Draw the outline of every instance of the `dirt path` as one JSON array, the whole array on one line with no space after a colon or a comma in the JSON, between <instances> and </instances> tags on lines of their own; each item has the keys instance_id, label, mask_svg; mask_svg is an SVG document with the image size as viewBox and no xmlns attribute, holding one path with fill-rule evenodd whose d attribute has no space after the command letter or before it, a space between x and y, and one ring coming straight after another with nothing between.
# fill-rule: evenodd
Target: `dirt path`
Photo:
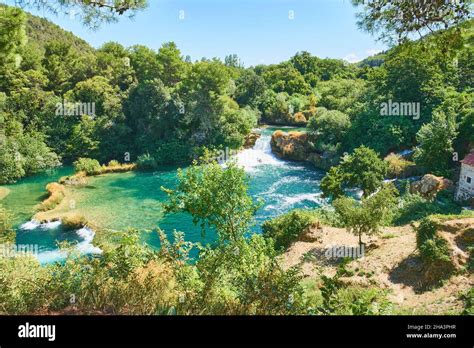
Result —
<instances>
[{"instance_id":1,"label":"dirt path","mask_svg":"<svg viewBox=\"0 0 474 348\"><path fill-rule=\"evenodd\" d=\"M376 237L364 237L363 240L367 246L363 257L350 262L347 268L354 271L354 276L344 279L347 283L364 287L373 286L389 290L389 298L401 312L408 314L413 313L427 314L456 313L462 309L463 304L458 295L474 285L474 279L473 274L465 273L453 276L444 282L442 286L429 290L421 290L419 282L421 262L416 251L416 235L411 226L407 225L402 227L394 227L384 228L380 235ZM321 274L334 275L338 264L338 259L329 259L325 253L331 246L357 246L358 238L344 229L324 226L319 229L312 229L305 240L314 240L309 242L301 241L295 242L283 256L283 264L285 268L299 264L306 278L316 278ZM440 233L452 235L446 238L456 243L456 231L474 230L474 218L448 221L442 225L447 227ZM459 249L459 253L465 252Z\"/></svg>"}]
</instances>

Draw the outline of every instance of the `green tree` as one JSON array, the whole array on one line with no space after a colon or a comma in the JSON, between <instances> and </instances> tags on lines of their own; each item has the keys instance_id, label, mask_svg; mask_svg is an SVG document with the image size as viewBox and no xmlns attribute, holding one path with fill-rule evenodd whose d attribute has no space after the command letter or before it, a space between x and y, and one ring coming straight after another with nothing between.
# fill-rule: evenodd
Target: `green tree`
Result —
<instances>
[{"instance_id":1,"label":"green tree","mask_svg":"<svg viewBox=\"0 0 474 348\"><path fill-rule=\"evenodd\" d=\"M366 92L366 82L360 79L333 79L326 81L321 81L318 85L318 91L320 94L320 98L318 102L319 106L324 107L330 110L337 110L352 116L358 112L361 106L361 98Z\"/></svg>"},{"instance_id":2,"label":"green tree","mask_svg":"<svg viewBox=\"0 0 474 348\"><path fill-rule=\"evenodd\" d=\"M245 108L231 108L227 107L223 113L219 122L219 130L221 139L218 142L233 149L239 149L244 144L245 138L257 124L258 116L258 112L247 107Z\"/></svg>"},{"instance_id":3,"label":"green tree","mask_svg":"<svg viewBox=\"0 0 474 348\"><path fill-rule=\"evenodd\" d=\"M26 7L55 14L66 14L75 17L85 25L92 28L97 28L102 22L114 22L118 20L118 16L125 14L132 16L139 10L144 9L147 5L147 0L97 0L93 1L87 0L70 1L56 0L47 2L35 0L19 0L15 3L23 8Z\"/></svg>"},{"instance_id":4,"label":"green tree","mask_svg":"<svg viewBox=\"0 0 474 348\"><path fill-rule=\"evenodd\" d=\"M455 122L451 119L448 119L445 113L441 111L436 111L433 115L433 119L430 123L423 125L417 134L417 140L419 144L414 153L414 159L416 164L431 172L439 174L445 174L447 169L451 167L453 159L453 141L457 135Z\"/></svg>"},{"instance_id":5,"label":"green tree","mask_svg":"<svg viewBox=\"0 0 474 348\"><path fill-rule=\"evenodd\" d=\"M195 164L184 171L178 169L178 185L175 190L165 189L170 201L165 205L166 211L171 212L185 211L191 214L195 224L199 223L203 232L210 226L215 227L221 240L240 240L248 228L258 207L247 193L248 187L248 179L243 169L239 168L234 162L228 162L226 168L215 162L200 166Z\"/></svg>"},{"instance_id":6,"label":"green tree","mask_svg":"<svg viewBox=\"0 0 474 348\"><path fill-rule=\"evenodd\" d=\"M343 185L345 177L341 170L339 166L332 166L326 174L321 181L320 186L324 196L329 197L338 198L344 195Z\"/></svg>"},{"instance_id":7,"label":"green tree","mask_svg":"<svg viewBox=\"0 0 474 348\"><path fill-rule=\"evenodd\" d=\"M25 13L18 8L8 7L1 5L0 8L0 64L3 68L7 64L15 64L15 58L21 46L25 44L26 40L25 24L26 18Z\"/></svg>"},{"instance_id":8,"label":"green tree","mask_svg":"<svg viewBox=\"0 0 474 348\"><path fill-rule=\"evenodd\" d=\"M471 14L470 1L430 1L416 2L409 0L402 0L394 2L388 1L377 1L351 0L355 6L363 7L362 11L358 13L359 20L358 23L359 27L368 32L373 33L380 32L380 37L391 42L395 40L401 41L413 34L423 35L427 33L431 33L438 29L445 29L458 24L470 18Z\"/></svg>"},{"instance_id":9,"label":"green tree","mask_svg":"<svg viewBox=\"0 0 474 348\"><path fill-rule=\"evenodd\" d=\"M136 74L137 79L140 81L152 80L160 77L163 69L163 67L158 61L156 52L149 48L145 46L141 45L133 45L129 50L130 62L132 67Z\"/></svg>"},{"instance_id":10,"label":"green tree","mask_svg":"<svg viewBox=\"0 0 474 348\"><path fill-rule=\"evenodd\" d=\"M72 130L67 146L67 151L69 159L73 159L84 156L89 157L93 157L97 156L100 142L97 138L96 133L96 122L89 116L85 115L81 117L81 121L73 126Z\"/></svg>"},{"instance_id":11,"label":"green tree","mask_svg":"<svg viewBox=\"0 0 474 348\"><path fill-rule=\"evenodd\" d=\"M79 74L78 69L79 62L77 54L71 49L71 44L57 40L49 42L45 46L45 51L43 61L42 59L42 64L46 72L46 76L48 79L48 90L50 90L61 96L65 94L73 85L75 74Z\"/></svg>"},{"instance_id":12,"label":"green tree","mask_svg":"<svg viewBox=\"0 0 474 348\"><path fill-rule=\"evenodd\" d=\"M340 165L329 171L323 179L321 183L321 187L325 196L339 197L344 188L360 188L363 192L363 196L367 197L374 192L381 186L387 171L387 164L378 156L376 152L369 148L362 146L355 149L353 153L344 157Z\"/></svg>"},{"instance_id":13,"label":"green tree","mask_svg":"<svg viewBox=\"0 0 474 348\"><path fill-rule=\"evenodd\" d=\"M96 54L98 75L106 77L112 86L119 86L121 91L125 91L129 89L134 80L134 73L128 51L121 45L115 42L107 42L98 49Z\"/></svg>"},{"instance_id":14,"label":"green tree","mask_svg":"<svg viewBox=\"0 0 474 348\"><path fill-rule=\"evenodd\" d=\"M236 81L236 89L235 98L239 105L244 106L248 105L254 107L258 105L261 98L266 88L265 81L261 76L257 75L253 69L248 69L243 71Z\"/></svg>"},{"instance_id":15,"label":"green tree","mask_svg":"<svg viewBox=\"0 0 474 348\"><path fill-rule=\"evenodd\" d=\"M339 111L333 110L329 111L325 111L310 119L308 125L317 150L322 152L327 150L331 150L337 153L340 151L341 145L345 138L347 132L351 125L349 116Z\"/></svg>"},{"instance_id":16,"label":"green tree","mask_svg":"<svg viewBox=\"0 0 474 348\"><path fill-rule=\"evenodd\" d=\"M183 79L187 72L188 65L183 61L180 50L179 50L174 42L163 43L156 56L157 62L160 64L161 68L160 78L166 86L172 86L176 84Z\"/></svg>"},{"instance_id":17,"label":"green tree","mask_svg":"<svg viewBox=\"0 0 474 348\"><path fill-rule=\"evenodd\" d=\"M297 70L290 64L281 63L283 64L275 65L270 67L264 72L262 76L265 80L267 85L276 92L285 92L289 94L297 93L302 94L306 94L310 92L310 87L298 70Z\"/></svg>"},{"instance_id":18,"label":"green tree","mask_svg":"<svg viewBox=\"0 0 474 348\"><path fill-rule=\"evenodd\" d=\"M360 203L354 199L346 197L339 198L334 201L333 205L339 217L342 224L359 237L359 245L362 246L362 234L370 235L378 232L380 227L385 223L390 216L392 210L396 204L397 200L396 198L398 191L392 184L386 184L379 191L368 197L363 197Z\"/></svg>"},{"instance_id":19,"label":"green tree","mask_svg":"<svg viewBox=\"0 0 474 348\"><path fill-rule=\"evenodd\" d=\"M229 69L219 61L214 60L210 62L206 61L195 63L187 77L183 82L178 91L183 101L182 109L183 113L182 116L183 126L188 132L188 139L196 146L215 144L218 133L218 127L221 116L227 104L226 99L221 96L228 96L228 89L231 81Z\"/></svg>"},{"instance_id":20,"label":"green tree","mask_svg":"<svg viewBox=\"0 0 474 348\"><path fill-rule=\"evenodd\" d=\"M176 253L173 247L167 255L177 255L173 258L179 273L178 279L182 279L181 286L194 300L182 307L181 311L220 314L250 314L295 314L302 310L303 300L300 282L301 277L297 268L283 270L279 264L272 240L259 235L245 237L257 207L248 194L247 177L243 169L237 167L235 163L231 162L224 168L216 163L194 166L178 173L178 186L176 190L165 189L170 200L165 205L166 211L171 212L185 211L191 214L195 223L200 223L203 231L207 225L216 228L219 238L215 247L201 247L199 258L196 264L195 273L183 267L182 253ZM163 243L169 251L169 243Z\"/></svg>"}]
</instances>

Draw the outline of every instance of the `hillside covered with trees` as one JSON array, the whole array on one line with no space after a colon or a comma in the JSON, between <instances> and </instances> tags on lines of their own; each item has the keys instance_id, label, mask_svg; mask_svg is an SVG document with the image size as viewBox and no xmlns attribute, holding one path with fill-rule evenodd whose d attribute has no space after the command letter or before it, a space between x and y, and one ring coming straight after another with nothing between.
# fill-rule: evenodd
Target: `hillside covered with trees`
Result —
<instances>
[{"instance_id":1,"label":"hillside covered with trees","mask_svg":"<svg viewBox=\"0 0 474 348\"><path fill-rule=\"evenodd\" d=\"M187 214L204 235L215 233L212 245L187 242L185 230L168 235L158 228L159 251L141 242L139 229L99 234L101 256L77 256L68 245L60 246L69 253L64 262L42 265L30 258L0 258L0 313L199 314L259 314L282 315L307 314L404 314L404 308L394 310L387 293L398 289L400 283L423 293L446 285L456 297L455 314L472 314L472 227L462 219L473 215L463 207L473 202L455 202L451 185L457 181L460 162L474 147L474 21L463 5L441 21L424 12L427 28L412 22L414 9L407 3L405 16L392 16L392 11L366 5L359 18L359 27L373 34L382 27L381 38L393 42L390 49L354 65L338 59L316 57L305 51L297 52L288 60L277 64L246 67L234 53L224 58L191 59L171 41L157 49L139 45L128 47L110 41L97 49L56 25L14 7L0 6L0 184L11 184L49 169L72 164L76 172L46 186L48 193L38 209L42 224L66 205L64 197L72 198L91 177L124 171L157 171L168 165L176 165L174 186L161 186L163 214ZM215 152L226 149L243 151L257 126L287 126L305 128L300 132L274 131L271 146L280 159L309 162L311 170L321 170L320 189L325 206L314 209L296 209L262 222L261 233L254 233L255 215L263 203L250 194L248 173L232 159L224 165L215 161ZM301 267L311 261L320 242L337 239L368 247L368 261L316 265L333 275L317 274ZM8 207L0 206L0 243L14 243L16 234ZM94 226L82 216L54 216L69 231ZM435 192L421 192L425 177L436 182ZM97 14L87 12L85 20L93 22ZM383 261L383 268L370 258L372 254ZM415 280L403 278L408 273L419 276ZM70 294L75 294L78 302L69 303ZM391 238L403 244L401 251ZM375 270L387 277L374 277ZM457 276L455 286L448 281ZM424 33L415 39L410 35Z\"/></svg>"}]
</instances>

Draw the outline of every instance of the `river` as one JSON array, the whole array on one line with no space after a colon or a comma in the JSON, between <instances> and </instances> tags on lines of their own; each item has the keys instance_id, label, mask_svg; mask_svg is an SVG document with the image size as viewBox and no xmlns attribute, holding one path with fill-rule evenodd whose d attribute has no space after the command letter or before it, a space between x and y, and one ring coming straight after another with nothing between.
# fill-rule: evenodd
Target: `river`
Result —
<instances>
[{"instance_id":1,"label":"river","mask_svg":"<svg viewBox=\"0 0 474 348\"><path fill-rule=\"evenodd\" d=\"M173 188L176 183L176 167L169 167L152 173L134 172L111 174L89 178L88 186L81 188L73 188L75 200L72 207L89 220L97 223L103 228L114 230L122 230L132 227L142 231L155 230L159 227L169 235L175 230L184 232L187 241L208 243L213 241L216 236L212 233L202 237L200 227L193 225L190 215L184 214L164 215L161 203L166 199L165 193L161 191L161 186ZM250 182L249 192L254 199L263 199L263 205L256 214L256 225L251 228L253 232L258 233L262 222L296 208L306 208L317 207L324 203L319 186L320 181L324 174L307 164L283 161L275 157L271 152L270 144L271 134L278 128L268 127L260 130L262 135L251 149L244 150L236 155L237 163L243 167L249 176ZM72 168L66 167L22 180L15 184L4 186L11 191L0 203L15 215L15 225L17 232L17 244L39 244L40 253L38 257L43 264L58 260L63 256L57 251L57 241L67 240L77 244L77 248L86 253L97 253L101 251L92 244L94 232L86 228L75 232L63 231L59 223L38 224L30 220L34 212L34 208L44 197L46 184L72 172ZM143 240L153 247L159 247L159 240L156 233L143 233Z\"/></svg>"}]
</instances>

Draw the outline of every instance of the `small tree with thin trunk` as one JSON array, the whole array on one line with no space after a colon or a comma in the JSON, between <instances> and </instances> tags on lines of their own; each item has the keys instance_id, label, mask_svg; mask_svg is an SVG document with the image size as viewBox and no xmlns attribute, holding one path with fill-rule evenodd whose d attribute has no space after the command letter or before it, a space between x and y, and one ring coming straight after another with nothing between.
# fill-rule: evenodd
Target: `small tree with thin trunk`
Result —
<instances>
[{"instance_id":1,"label":"small tree with thin trunk","mask_svg":"<svg viewBox=\"0 0 474 348\"><path fill-rule=\"evenodd\" d=\"M359 245L362 246L362 234L370 235L377 233L381 227L390 215L391 210L396 204L397 189L391 184L386 184L376 193L366 198L364 198L359 202L352 198L346 197L336 199L333 204L342 224L351 232L359 236Z\"/></svg>"}]
</instances>

